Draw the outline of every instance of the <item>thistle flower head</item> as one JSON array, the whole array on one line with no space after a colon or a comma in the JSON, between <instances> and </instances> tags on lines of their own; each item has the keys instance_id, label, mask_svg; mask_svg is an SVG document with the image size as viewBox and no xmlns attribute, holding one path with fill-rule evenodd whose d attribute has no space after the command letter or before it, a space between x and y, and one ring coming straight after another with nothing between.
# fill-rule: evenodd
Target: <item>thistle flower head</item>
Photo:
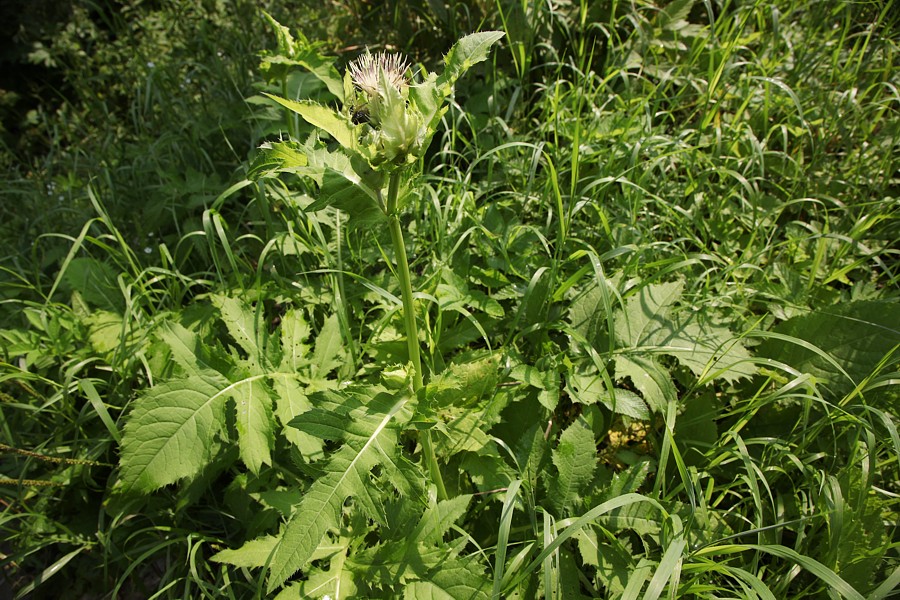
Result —
<instances>
[{"instance_id":1,"label":"thistle flower head","mask_svg":"<svg viewBox=\"0 0 900 600\"><path fill-rule=\"evenodd\" d=\"M354 86L360 91L366 94L370 99L379 96L378 86L381 72L385 73L388 81L397 91L402 91L409 83L406 73L408 66L407 60L403 55L384 52L373 54L367 52L350 63L348 67Z\"/></svg>"}]
</instances>

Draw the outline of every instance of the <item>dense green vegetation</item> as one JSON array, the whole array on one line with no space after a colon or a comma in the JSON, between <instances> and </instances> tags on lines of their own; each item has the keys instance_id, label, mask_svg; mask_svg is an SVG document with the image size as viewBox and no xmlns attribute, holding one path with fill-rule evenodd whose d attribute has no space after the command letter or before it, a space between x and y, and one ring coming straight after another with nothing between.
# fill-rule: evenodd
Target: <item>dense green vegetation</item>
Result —
<instances>
[{"instance_id":1,"label":"dense green vegetation","mask_svg":"<svg viewBox=\"0 0 900 600\"><path fill-rule=\"evenodd\" d=\"M310 3L179 0L164 2L11 2L1 24L9 38L0 55L3 181L0 229L0 574L18 597L55 598L864 598L891 598L899 587L900 390L900 12L891 0L643 1ZM459 78L425 145L399 168L396 190L363 160L340 172L315 161L338 150L344 125L359 133L374 126L336 82L366 47L409 55L417 98L427 73L445 73L458 64L441 58L464 34L491 29L506 34ZM309 125L309 101L341 111L343 125ZM404 313L403 251L409 259L415 314ZM388 223L395 216L403 228L399 250ZM386 221L378 209L382 194L395 202ZM421 350L422 389L410 355Z\"/></svg>"}]
</instances>

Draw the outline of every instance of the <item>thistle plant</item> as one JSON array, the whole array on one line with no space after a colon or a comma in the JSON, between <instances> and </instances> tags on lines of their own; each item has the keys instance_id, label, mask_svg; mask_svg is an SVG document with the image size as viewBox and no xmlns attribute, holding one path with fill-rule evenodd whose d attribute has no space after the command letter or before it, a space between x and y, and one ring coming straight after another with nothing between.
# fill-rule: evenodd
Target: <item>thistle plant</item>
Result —
<instances>
[{"instance_id":1,"label":"thistle plant","mask_svg":"<svg viewBox=\"0 0 900 600\"><path fill-rule=\"evenodd\" d=\"M457 79L473 65L486 59L491 46L503 37L504 33L491 31L469 35L457 42L446 56L444 71L440 74L421 71L422 81L413 83L408 60L400 54L367 52L349 64L342 81L342 108L338 110L308 101L295 101L272 95L271 99L299 115L319 131L300 148L286 143L267 146L256 164L269 171L276 165L290 166L292 171L311 178L320 186L320 197L307 210L313 211L332 206L345 210L351 220L387 221L394 251L396 273L401 291L403 314L413 392L418 394L424 385L415 307L406 250L399 219L410 185L421 172L421 158L435 133ZM433 448L430 432L425 429L420 438L428 471L441 499L447 496ZM322 140L326 136L333 138L341 147L330 151ZM322 77L330 89L335 89L333 73Z\"/></svg>"}]
</instances>

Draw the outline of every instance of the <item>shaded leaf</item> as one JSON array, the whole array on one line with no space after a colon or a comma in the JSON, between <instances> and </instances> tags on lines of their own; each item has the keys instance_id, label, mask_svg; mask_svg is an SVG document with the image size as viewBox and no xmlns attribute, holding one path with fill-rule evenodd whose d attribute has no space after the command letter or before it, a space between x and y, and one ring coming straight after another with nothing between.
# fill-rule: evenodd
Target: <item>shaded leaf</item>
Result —
<instances>
[{"instance_id":1,"label":"shaded leaf","mask_svg":"<svg viewBox=\"0 0 900 600\"><path fill-rule=\"evenodd\" d=\"M593 404L600 403L616 413L625 415L640 420L648 420L650 415L647 406L639 396L631 391L619 388L612 390L607 389L600 375L580 374L574 373L569 375L567 388L574 401L584 404Z\"/></svg>"},{"instance_id":2,"label":"shaded leaf","mask_svg":"<svg viewBox=\"0 0 900 600\"><path fill-rule=\"evenodd\" d=\"M799 340L796 344L784 339L766 339L758 349L758 354L784 363L802 372L811 374L824 384L830 399L838 398L848 393L860 382L873 373L880 363L900 342L900 302L864 301L839 305L790 319L775 327L774 332Z\"/></svg>"}]
</instances>

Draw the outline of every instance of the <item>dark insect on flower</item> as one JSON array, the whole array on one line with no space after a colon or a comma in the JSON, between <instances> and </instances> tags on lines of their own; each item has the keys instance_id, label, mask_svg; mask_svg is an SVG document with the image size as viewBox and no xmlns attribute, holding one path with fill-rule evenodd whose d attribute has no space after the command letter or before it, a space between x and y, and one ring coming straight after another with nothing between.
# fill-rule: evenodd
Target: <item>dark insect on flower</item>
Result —
<instances>
[{"instance_id":1,"label":"dark insect on flower","mask_svg":"<svg viewBox=\"0 0 900 600\"><path fill-rule=\"evenodd\" d=\"M370 120L369 110L367 105L364 104L360 106L351 107L350 113L351 117L351 121L355 126L363 123L368 123Z\"/></svg>"}]
</instances>

